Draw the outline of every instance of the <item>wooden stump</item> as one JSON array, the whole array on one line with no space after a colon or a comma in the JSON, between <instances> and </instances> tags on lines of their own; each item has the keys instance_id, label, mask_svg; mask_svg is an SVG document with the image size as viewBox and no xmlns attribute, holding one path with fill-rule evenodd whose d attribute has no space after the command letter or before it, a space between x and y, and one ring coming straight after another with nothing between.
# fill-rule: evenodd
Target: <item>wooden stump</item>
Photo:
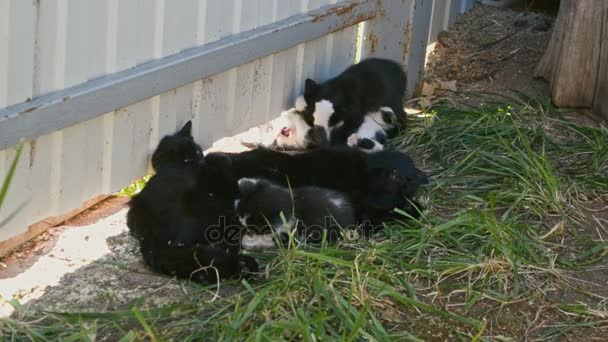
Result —
<instances>
[{"instance_id":1,"label":"wooden stump","mask_svg":"<svg viewBox=\"0 0 608 342\"><path fill-rule=\"evenodd\" d=\"M535 76L542 77L550 82L553 102L559 107L579 107L592 108L608 120L608 0L562 0L559 13L549 45L535 72Z\"/></svg>"}]
</instances>

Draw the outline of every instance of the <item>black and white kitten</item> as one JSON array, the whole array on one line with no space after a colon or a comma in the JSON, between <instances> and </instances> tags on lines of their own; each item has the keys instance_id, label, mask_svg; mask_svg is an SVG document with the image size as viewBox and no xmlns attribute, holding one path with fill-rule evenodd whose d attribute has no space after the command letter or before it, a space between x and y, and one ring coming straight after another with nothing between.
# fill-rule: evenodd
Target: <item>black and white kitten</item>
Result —
<instances>
[{"instance_id":1,"label":"black and white kitten","mask_svg":"<svg viewBox=\"0 0 608 342\"><path fill-rule=\"evenodd\" d=\"M306 104L303 97L297 97L295 108L282 112L279 117L270 123L270 132L261 145L280 150L302 150L329 145L332 140L335 144L336 140L331 138L334 127L329 126L329 119L333 112L328 102L323 102L317 105L317 110L315 114L315 125L311 126L307 123L302 114L306 109ZM354 133L350 135L346 141L346 145L357 148L369 153L383 150L388 138L392 137L396 134L399 124L393 110L389 107L382 107L378 110L366 114L361 124Z\"/></svg>"},{"instance_id":2,"label":"black and white kitten","mask_svg":"<svg viewBox=\"0 0 608 342\"><path fill-rule=\"evenodd\" d=\"M395 135L397 128L396 118L393 111L390 107L381 107L378 112L369 113L365 116L364 121L355 133L351 134L347 140L347 146L356 147L367 153L377 152L384 150L385 146L389 137L393 137Z\"/></svg>"},{"instance_id":3,"label":"black and white kitten","mask_svg":"<svg viewBox=\"0 0 608 342\"><path fill-rule=\"evenodd\" d=\"M274 238L285 243L288 238L288 234L293 232L298 239L305 242L318 243L325 239L330 242L335 241L340 238L341 229L354 229L357 223L355 211L348 197L336 191L313 186L288 188L261 178L243 178L238 181L239 189L239 196L235 203L236 212L241 225L247 229L249 234L244 236L242 242L243 247L247 249L273 246Z\"/></svg>"},{"instance_id":4,"label":"black and white kitten","mask_svg":"<svg viewBox=\"0 0 608 342\"><path fill-rule=\"evenodd\" d=\"M374 58L369 58L351 66L337 76L322 83L318 83L310 79L306 79L304 95L306 107L302 114L305 120L310 126L317 125L327 127L331 138L331 144L346 144L348 137L359 129L368 113L373 112L384 106L391 108L398 120L405 123L405 114L402 103L406 85L406 76L401 64L386 59Z\"/></svg>"},{"instance_id":5,"label":"black and white kitten","mask_svg":"<svg viewBox=\"0 0 608 342\"><path fill-rule=\"evenodd\" d=\"M322 148L291 154L261 148L236 154L223 154L230 162L229 170L238 178L262 178L271 180L285 187L294 187L315 186L337 191L347 196L356 211L358 220L363 221L368 220L376 224L393 215L393 209L398 208L416 217L419 213L419 209L415 204L415 195L419 186L427 182L427 176L416 167L408 154L396 151L384 151L368 154L357 149L332 147L333 148Z\"/></svg>"}]
</instances>

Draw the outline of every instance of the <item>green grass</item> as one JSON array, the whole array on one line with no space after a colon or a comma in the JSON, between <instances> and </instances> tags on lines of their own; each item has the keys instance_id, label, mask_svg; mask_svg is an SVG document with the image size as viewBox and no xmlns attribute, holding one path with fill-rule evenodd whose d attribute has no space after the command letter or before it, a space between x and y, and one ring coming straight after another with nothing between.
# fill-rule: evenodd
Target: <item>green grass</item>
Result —
<instances>
[{"instance_id":1,"label":"green grass","mask_svg":"<svg viewBox=\"0 0 608 342\"><path fill-rule=\"evenodd\" d=\"M131 197L139 193L144 187L148 181L152 176L150 173L149 175L137 180L136 181L120 190L117 194L118 196Z\"/></svg>"},{"instance_id":2,"label":"green grass","mask_svg":"<svg viewBox=\"0 0 608 342\"><path fill-rule=\"evenodd\" d=\"M16 168L20 158L23 146L24 145L18 145L16 148L16 152L14 157L1 185L0 190L0 210L5 202L6 197L14 176ZM24 207L25 203L22 203L19 207L9 214L4 217L5 218L0 218L0 229L4 226Z\"/></svg>"},{"instance_id":3,"label":"green grass","mask_svg":"<svg viewBox=\"0 0 608 342\"><path fill-rule=\"evenodd\" d=\"M61 313L20 311L20 318L0 321L4 336L35 340L85 340L103 336L113 340L239 340L262 341L278 339L289 340L417 340L421 339L460 340L551 339L589 329L593 332L606 327L607 299L577 278L579 270L603 264L608 245L595 236L584 208L593 202L608 205L608 129L578 126L564 119L552 107L538 103L511 103L496 99L482 109L449 104L436 107L424 117L411 118L407 133L394 141L395 146L411 153L433 179L420 196L427 210L419 220L398 220L386 223L384 231L372 240L345 241L336 246L290 248L257 254L258 259L267 266L266 274L251 282L226 282L238 289L237 293L211 300L207 291L215 287L189 286L189 301L158 308L135 306L128 310L103 313Z\"/></svg>"}]
</instances>

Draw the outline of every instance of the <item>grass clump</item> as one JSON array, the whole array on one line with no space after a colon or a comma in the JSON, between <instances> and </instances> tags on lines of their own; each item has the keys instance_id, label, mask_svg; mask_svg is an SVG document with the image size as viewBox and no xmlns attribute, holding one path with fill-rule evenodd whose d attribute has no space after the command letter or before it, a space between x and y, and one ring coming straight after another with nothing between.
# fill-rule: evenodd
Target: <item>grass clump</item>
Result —
<instances>
[{"instance_id":1,"label":"grass clump","mask_svg":"<svg viewBox=\"0 0 608 342\"><path fill-rule=\"evenodd\" d=\"M127 197L132 197L138 194L145 186L149 180L152 176L151 174L150 174L146 176L133 182L122 189L117 193L118 196Z\"/></svg>"},{"instance_id":2,"label":"grass clump","mask_svg":"<svg viewBox=\"0 0 608 342\"><path fill-rule=\"evenodd\" d=\"M426 210L419 220L406 219L387 222L382 233L370 240L348 239L335 246L297 246L255 255L267 268L255 282L225 282L219 288L184 284L189 299L173 305L151 308L135 304L123 310L103 313L29 313L23 308L17 318L0 321L4 336L37 340L62 338L68 340L104 338L114 340L247 340L251 341L282 340L471 340L548 339L575 334L600 335L606 327L607 295L580 271L602 269L608 245L595 232L588 208L608 207L608 130L604 127L584 127L564 118L549 106L537 103L510 103L500 100L478 109L448 103L438 106L424 116L412 118L406 134L394 141L394 145L411 153L433 179L421 195Z\"/></svg>"}]
</instances>

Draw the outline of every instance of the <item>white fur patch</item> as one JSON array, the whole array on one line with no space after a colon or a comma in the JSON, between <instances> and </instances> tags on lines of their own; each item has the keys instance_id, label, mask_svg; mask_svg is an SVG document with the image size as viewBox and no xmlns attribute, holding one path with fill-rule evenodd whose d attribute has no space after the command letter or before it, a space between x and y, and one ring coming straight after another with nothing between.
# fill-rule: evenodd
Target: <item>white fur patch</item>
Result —
<instances>
[{"instance_id":1,"label":"white fur patch","mask_svg":"<svg viewBox=\"0 0 608 342\"><path fill-rule=\"evenodd\" d=\"M307 105L305 100L303 96L299 96L296 98L295 105L295 110L301 112L302 112L306 109Z\"/></svg>"},{"instance_id":2,"label":"white fur patch","mask_svg":"<svg viewBox=\"0 0 608 342\"><path fill-rule=\"evenodd\" d=\"M276 144L279 146L290 146L302 148L307 148L306 136L309 130L312 129L304 120L302 116L298 114L293 110L290 110L286 116L286 124L284 127L290 128L291 130L289 137L286 137L279 132L276 139Z\"/></svg>"},{"instance_id":3,"label":"white fur patch","mask_svg":"<svg viewBox=\"0 0 608 342\"><path fill-rule=\"evenodd\" d=\"M243 249L247 250L256 249L272 249L277 248L273 236L270 234L257 234L255 235L246 235L242 238L242 242L241 244Z\"/></svg>"},{"instance_id":4,"label":"white fur patch","mask_svg":"<svg viewBox=\"0 0 608 342\"><path fill-rule=\"evenodd\" d=\"M239 188L247 185L251 185L253 186L257 184L258 182L258 180L253 178L242 178L238 180L238 184Z\"/></svg>"},{"instance_id":5,"label":"white fur patch","mask_svg":"<svg viewBox=\"0 0 608 342\"><path fill-rule=\"evenodd\" d=\"M331 115L335 112L333 104L327 100L322 100L315 103L315 111L313 115L314 119L314 124L321 127L325 128L329 135L329 122Z\"/></svg>"},{"instance_id":6,"label":"white fur patch","mask_svg":"<svg viewBox=\"0 0 608 342\"><path fill-rule=\"evenodd\" d=\"M262 145L269 146L275 144L280 147L285 147L306 148L307 146L306 136L311 127L303 120L302 116L298 114L295 108L282 112L278 118L270 122L270 130L266 137L263 138ZM289 136L282 135L282 130L287 127L290 131Z\"/></svg>"},{"instance_id":7,"label":"white fur patch","mask_svg":"<svg viewBox=\"0 0 608 342\"><path fill-rule=\"evenodd\" d=\"M362 139L368 139L374 142L374 146L370 149L361 149L364 151L369 153L383 150L385 147L376 140L376 134L379 133L385 134L387 130L393 127L393 124L386 122L383 116L383 112L394 115L393 110L389 107L382 107L376 112L370 112L364 117L364 121L357 131L358 132L352 134L347 140L347 144L352 147L358 146L358 141Z\"/></svg>"},{"instance_id":8,"label":"white fur patch","mask_svg":"<svg viewBox=\"0 0 608 342\"><path fill-rule=\"evenodd\" d=\"M235 199L234 202L234 207L235 211L237 209L240 202L240 199Z\"/></svg>"},{"instance_id":9,"label":"white fur patch","mask_svg":"<svg viewBox=\"0 0 608 342\"><path fill-rule=\"evenodd\" d=\"M273 228L274 232L279 235L283 233L291 233L291 232L296 225L297 221L297 219L293 217L291 217L285 224L280 217L274 222Z\"/></svg>"},{"instance_id":10,"label":"white fur patch","mask_svg":"<svg viewBox=\"0 0 608 342\"><path fill-rule=\"evenodd\" d=\"M251 215L245 214L247 215L240 216L238 217L239 221L243 227L247 227L247 221L250 216Z\"/></svg>"},{"instance_id":11,"label":"white fur patch","mask_svg":"<svg viewBox=\"0 0 608 342\"><path fill-rule=\"evenodd\" d=\"M379 108L379 111L383 112L387 112L393 114L394 116L394 113L392 109L392 108L385 106Z\"/></svg>"},{"instance_id":12,"label":"white fur patch","mask_svg":"<svg viewBox=\"0 0 608 342\"><path fill-rule=\"evenodd\" d=\"M343 207L346 203L346 202L343 198L339 197L333 197L335 198L330 198L330 202L333 204L337 207Z\"/></svg>"},{"instance_id":13,"label":"white fur patch","mask_svg":"<svg viewBox=\"0 0 608 342\"><path fill-rule=\"evenodd\" d=\"M374 139L370 139L374 144L374 145L371 149L367 149L359 148L363 151L367 153L371 153L381 151L384 149L384 146L375 140Z\"/></svg>"},{"instance_id":14,"label":"white fur patch","mask_svg":"<svg viewBox=\"0 0 608 342\"><path fill-rule=\"evenodd\" d=\"M375 139L376 133L379 132L384 132L385 123L382 117L382 114L379 110L378 112L370 113L365 116L364 121L357 131L357 135L358 135L360 139L365 138L371 139Z\"/></svg>"},{"instance_id":15,"label":"white fur patch","mask_svg":"<svg viewBox=\"0 0 608 342\"><path fill-rule=\"evenodd\" d=\"M347 145L351 147L356 147L358 143L359 139L359 137L357 133L352 133L347 139Z\"/></svg>"}]
</instances>

